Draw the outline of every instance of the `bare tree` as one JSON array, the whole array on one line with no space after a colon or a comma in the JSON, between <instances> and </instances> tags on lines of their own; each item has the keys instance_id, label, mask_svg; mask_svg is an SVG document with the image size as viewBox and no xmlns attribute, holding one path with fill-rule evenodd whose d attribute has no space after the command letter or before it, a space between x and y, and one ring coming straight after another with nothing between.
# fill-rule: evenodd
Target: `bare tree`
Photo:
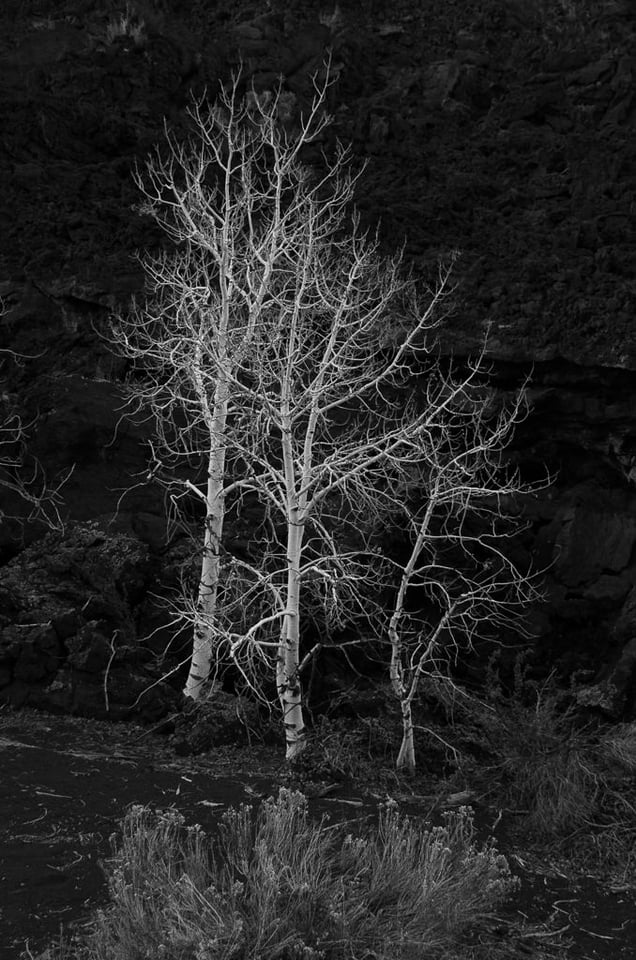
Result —
<instances>
[{"instance_id":1,"label":"bare tree","mask_svg":"<svg viewBox=\"0 0 636 960\"><path fill-rule=\"evenodd\" d=\"M433 338L451 292L450 267L441 269L435 287L418 293L412 277L403 273L401 253L389 260L380 256L378 240L363 231L352 204L357 177L350 172L348 151L337 144L318 172L306 166L305 149L320 140L329 118L322 111L329 79L324 77L307 114L291 121L288 100L282 92L240 96L237 78L211 108L201 101L190 109L195 137L184 145L167 136L167 153L156 152L138 181L145 197L145 207L175 243L174 250L145 258L150 298L117 321L112 334L119 350L137 363L142 376L131 384L135 403L151 412L156 429L152 473L167 483L174 506L193 495L203 506L202 556L197 598L181 612L194 626L193 653L185 694L196 699L208 685L221 649L246 671L255 658L273 669L286 734L288 759L295 757L304 745L301 642L301 617L313 603L339 623L364 610L379 582L377 547L371 534L404 479L427 469L421 445L446 422L446 412L468 403L469 385L442 377L433 355ZM232 555L223 547L227 512L255 502L261 511L251 557ZM429 383L424 404L408 394L415 371Z\"/></svg>"},{"instance_id":2,"label":"bare tree","mask_svg":"<svg viewBox=\"0 0 636 960\"><path fill-rule=\"evenodd\" d=\"M520 390L509 404L501 403L485 385L481 359L471 364L468 374L455 379L452 373L447 376L447 389L454 402L444 407L432 403L440 416L418 435L419 461L416 490L405 491L399 505L410 532L411 551L401 569L388 629L391 646L390 679L401 709L403 734L396 767L413 772L416 766L413 703L423 677L437 676L460 651L470 649L478 636L494 638L505 628L515 627L522 634L526 628L523 620L530 602L540 600L539 575L528 569L518 569L505 545L525 526L519 510L523 499L545 486L548 481L527 485L506 461L506 452L517 424L527 416L525 389Z\"/></svg>"}]
</instances>

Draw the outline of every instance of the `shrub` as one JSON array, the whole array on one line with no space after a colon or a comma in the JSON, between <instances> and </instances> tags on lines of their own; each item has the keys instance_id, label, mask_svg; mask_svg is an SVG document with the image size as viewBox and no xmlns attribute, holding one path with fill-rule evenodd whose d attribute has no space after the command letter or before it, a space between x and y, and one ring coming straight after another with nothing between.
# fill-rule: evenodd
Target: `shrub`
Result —
<instances>
[{"instance_id":1,"label":"shrub","mask_svg":"<svg viewBox=\"0 0 636 960\"><path fill-rule=\"evenodd\" d=\"M90 960L287 960L346 960L367 955L383 960L447 957L467 932L515 887L506 862L490 844L476 846L471 810L465 808L448 815L443 826L425 828L403 817L392 800L380 808L378 826L362 836L345 835L345 827L310 820L304 795L281 788L277 799L268 799L256 813L249 805L229 810L222 819L218 836L210 840L198 826L186 827L181 816L173 811L154 813L143 807L133 807L123 822L122 836L107 867L112 905L97 915L90 935L74 947L74 956Z\"/></svg>"},{"instance_id":2,"label":"shrub","mask_svg":"<svg viewBox=\"0 0 636 960\"><path fill-rule=\"evenodd\" d=\"M612 728L601 738L599 760L604 764L610 767L609 773L616 772L623 772L630 776L636 774L636 722L620 724Z\"/></svg>"}]
</instances>

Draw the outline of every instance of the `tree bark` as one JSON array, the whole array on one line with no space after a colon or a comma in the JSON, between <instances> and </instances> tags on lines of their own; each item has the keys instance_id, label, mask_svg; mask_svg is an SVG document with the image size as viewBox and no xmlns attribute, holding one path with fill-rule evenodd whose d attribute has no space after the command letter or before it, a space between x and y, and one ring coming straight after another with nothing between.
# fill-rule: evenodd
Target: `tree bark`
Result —
<instances>
[{"instance_id":1,"label":"tree bark","mask_svg":"<svg viewBox=\"0 0 636 960\"><path fill-rule=\"evenodd\" d=\"M403 733L402 740L395 767L399 770L405 770L410 773L414 773L416 768L415 749L414 744L414 727L412 717L411 703L410 699L406 698L401 700L402 723Z\"/></svg>"},{"instance_id":2,"label":"tree bark","mask_svg":"<svg viewBox=\"0 0 636 960\"><path fill-rule=\"evenodd\" d=\"M217 395L210 426L213 439L209 456L206 496L206 517L202 560L197 602L197 614L194 628L193 649L189 672L183 694L195 700L200 700L211 674L214 651L214 628L220 572L220 557L225 511L224 493L225 471L225 448L224 439L227 417L227 386L221 382L217 386Z\"/></svg>"},{"instance_id":3,"label":"tree bark","mask_svg":"<svg viewBox=\"0 0 636 960\"><path fill-rule=\"evenodd\" d=\"M278 655L277 674L277 685L279 700L281 705L286 739L286 760L292 760L301 753L305 745L305 729L302 705L302 689L299 674L300 622L300 562L304 530L304 523L300 518L300 513L297 505L291 505L290 510L290 520L288 528L287 563L287 606L284 618Z\"/></svg>"}]
</instances>

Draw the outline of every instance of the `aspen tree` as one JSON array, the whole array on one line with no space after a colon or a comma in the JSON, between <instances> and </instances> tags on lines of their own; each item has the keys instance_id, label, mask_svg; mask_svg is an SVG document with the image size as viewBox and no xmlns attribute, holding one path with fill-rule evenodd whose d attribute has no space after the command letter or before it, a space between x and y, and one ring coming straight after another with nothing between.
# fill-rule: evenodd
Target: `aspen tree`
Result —
<instances>
[{"instance_id":1,"label":"aspen tree","mask_svg":"<svg viewBox=\"0 0 636 960\"><path fill-rule=\"evenodd\" d=\"M493 393L484 386L485 371L480 358L461 377L448 373L445 378L448 405L427 397L424 403L434 415L418 436L417 481L397 504L409 535L410 551L400 571L387 630L391 646L390 679L402 713L402 739L396 766L413 773L416 766L413 703L424 677L439 677L450 659L469 649L480 635L495 638L504 628L515 627L520 634L527 630L523 620L529 603L540 599L537 574L519 568L506 551L506 543L524 527L519 508L522 497L538 492L547 482L528 484L506 463L506 452L515 429L527 414L526 389L521 389L508 404L497 402Z\"/></svg>"}]
</instances>

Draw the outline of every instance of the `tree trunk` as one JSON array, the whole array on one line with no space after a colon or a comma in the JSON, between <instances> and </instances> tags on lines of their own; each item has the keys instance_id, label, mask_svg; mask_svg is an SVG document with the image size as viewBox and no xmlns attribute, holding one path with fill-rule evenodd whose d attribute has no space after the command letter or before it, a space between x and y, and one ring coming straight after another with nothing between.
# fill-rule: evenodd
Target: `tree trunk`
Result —
<instances>
[{"instance_id":1,"label":"tree trunk","mask_svg":"<svg viewBox=\"0 0 636 960\"><path fill-rule=\"evenodd\" d=\"M305 729L302 705L302 688L298 671L299 663L300 575L300 561L304 528L304 524L299 519L298 507L292 507L290 511L290 521L288 526L287 573L287 609L284 617L277 666L277 685L279 700L281 705L286 739L286 760L292 760L300 754L305 746Z\"/></svg>"},{"instance_id":2,"label":"tree trunk","mask_svg":"<svg viewBox=\"0 0 636 960\"><path fill-rule=\"evenodd\" d=\"M405 770L410 773L414 773L416 766L414 742L414 730L410 699L405 698L401 700L402 723L403 731L402 740L396 763L397 770Z\"/></svg>"},{"instance_id":3,"label":"tree trunk","mask_svg":"<svg viewBox=\"0 0 636 960\"><path fill-rule=\"evenodd\" d=\"M411 772L415 772L414 731L411 704L417 685L421 661L415 674L405 681L403 658L404 654L401 623L405 615L405 600L429 527L436 499L431 498L422 521L408 561L404 568L388 630L391 647L390 678L392 687L401 709L403 734L401 745L396 762L397 769L406 769Z\"/></svg>"},{"instance_id":4,"label":"tree trunk","mask_svg":"<svg viewBox=\"0 0 636 960\"><path fill-rule=\"evenodd\" d=\"M205 684L210 677L214 648L214 631L213 624L215 616L220 564L220 545L223 523L222 513L210 512L206 518L206 526L197 603L197 615L194 628L193 649L189 672L183 694L195 700L201 699Z\"/></svg>"},{"instance_id":5,"label":"tree trunk","mask_svg":"<svg viewBox=\"0 0 636 960\"><path fill-rule=\"evenodd\" d=\"M220 571L220 556L225 510L224 485L225 463L225 450L224 439L227 415L226 391L218 387L217 401L211 423L212 440L208 466L208 478L206 494L206 516L203 551L193 641L193 649L189 673L183 694L195 700L201 699L206 684L210 677L214 653L216 608Z\"/></svg>"},{"instance_id":6,"label":"tree trunk","mask_svg":"<svg viewBox=\"0 0 636 960\"><path fill-rule=\"evenodd\" d=\"M412 718L411 702L408 696L404 678L403 657L403 646L401 638L401 622L404 612L404 598L408 582L405 572L401 582L394 610L389 623L389 637L391 645L390 678L393 691L399 703L402 717L402 740L395 767L399 770L406 768L412 773L415 769L414 735Z\"/></svg>"}]
</instances>

